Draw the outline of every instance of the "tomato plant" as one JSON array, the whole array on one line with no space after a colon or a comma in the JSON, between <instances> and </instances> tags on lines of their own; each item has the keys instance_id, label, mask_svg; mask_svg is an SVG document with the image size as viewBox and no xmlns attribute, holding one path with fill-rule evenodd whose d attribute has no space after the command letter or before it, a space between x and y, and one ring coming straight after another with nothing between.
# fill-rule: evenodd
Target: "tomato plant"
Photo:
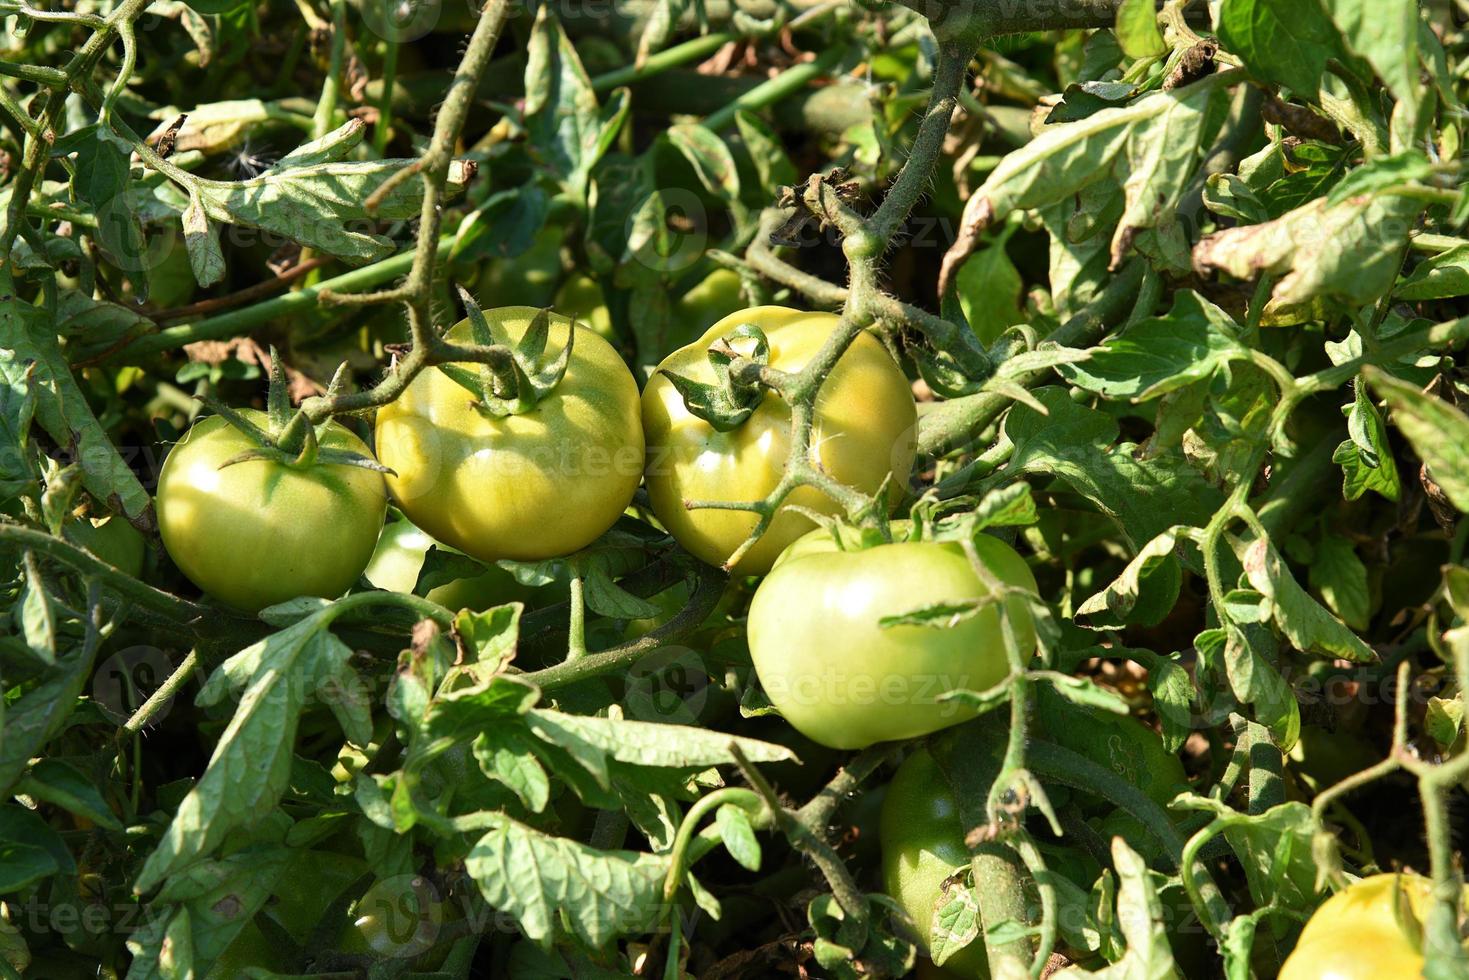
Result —
<instances>
[{"instance_id":1,"label":"tomato plant","mask_svg":"<svg viewBox=\"0 0 1469 980\"><path fill-rule=\"evenodd\" d=\"M299 596L338 597L355 582L370 558L387 504L381 474L354 466L314 463L302 466L265 459L233 460L255 445L221 416L198 421L169 453L159 477L157 503L159 531L170 556L188 578L207 593L236 608L252 611ZM323 448L366 453L366 446L353 434L333 422L317 439ZM246 411L245 418L263 422L264 414Z\"/></svg>"},{"instance_id":2,"label":"tomato plant","mask_svg":"<svg viewBox=\"0 0 1469 980\"><path fill-rule=\"evenodd\" d=\"M779 485L789 454L790 407L780 398L764 394L744 421L725 432L691 412L669 375L676 374L707 383L715 380L707 355L709 347L745 324L760 329L769 346L769 366L782 371L797 372L815 355L839 323L835 316L771 307L760 307L731 314L711 327L702 338L668 355L645 387L642 398L642 416L649 449L647 485L654 512L684 548L711 565L727 562L758 524L749 512L711 508L689 509L688 502L761 500ZM862 333L842 355L824 386L813 418L815 463L837 480L871 494L886 482L899 492L912 466L915 411L907 380L876 339ZM782 550L812 525L792 507L805 507L831 513L834 503L811 488L796 489L754 546L738 560L738 571L755 574L768 570Z\"/></svg>"},{"instance_id":3,"label":"tomato plant","mask_svg":"<svg viewBox=\"0 0 1469 980\"><path fill-rule=\"evenodd\" d=\"M417 377L398 400L377 413L376 440L379 460L396 472L387 478L388 488L409 519L437 539L481 560L552 558L582 549L609 528L629 503L639 481L644 438L637 415L637 384L615 351L589 328L578 326L565 371L549 394L524 413L494 416L444 371L430 369ZM505 307L486 314L513 342L522 340L538 312L527 307ZM546 343L553 352L564 349L571 333L570 319L553 313ZM450 340L470 340L470 325L466 320L449 332Z\"/></svg>"},{"instance_id":4,"label":"tomato plant","mask_svg":"<svg viewBox=\"0 0 1469 980\"><path fill-rule=\"evenodd\" d=\"M1469 782L1469 152L1469 0L1110 0L1041 4L986 0L586 4L0 0L0 747L0 975L152 977L831 977L1469 977L1460 814Z\"/></svg>"},{"instance_id":5,"label":"tomato plant","mask_svg":"<svg viewBox=\"0 0 1469 980\"><path fill-rule=\"evenodd\" d=\"M998 609L985 601L991 593L957 542L917 541L887 544L856 551L841 551L832 535L819 528L794 543L762 582L751 604L748 627L751 656L763 688L785 719L804 734L823 745L855 749L877 742L926 734L971 719L975 713L958 703L939 703L936 698L954 689L988 690L1010 673ZM979 536L974 543L986 572L1005 584L1032 591L1037 587L1023 557L992 536ZM965 603L982 604L966 621L952 626L926 623L895 624L882 622L929 607ZM1034 627L1023 599L1006 599L1020 656L1027 660L1035 647Z\"/></svg>"}]
</instances>

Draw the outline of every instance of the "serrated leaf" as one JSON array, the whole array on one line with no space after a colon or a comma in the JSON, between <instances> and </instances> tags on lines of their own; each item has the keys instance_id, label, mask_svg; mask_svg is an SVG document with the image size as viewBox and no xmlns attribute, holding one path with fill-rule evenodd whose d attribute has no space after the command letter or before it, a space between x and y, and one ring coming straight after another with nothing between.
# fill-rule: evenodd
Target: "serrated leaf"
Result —
<instances>
[{"instance_id":1,"label":"serrated leaf","mask_svg":"<svg viewBox=\"0 0 1469 980\"><path fill-rule=\"evenodd\" d=\"M1401 489L1397 467L1387 436L1383 419L1368 396L1366 383L1360 380L1354 384L1354 400L1348 411L1348 430L1350 438L1337 446L1332 458L1343 469L1343 497L1348 500L1357 500L1369 489L1389 500L1397 500Z\"/></svg>"},{"instance_id":2,"label":"serrated leaf","mask_svg":"<svg viewBox=\"0 0 1469 980\"><path fill-rule=\"evenodd\" d=\"M97 219L92 234L107 260L125 274L140 301L148 296L148 273L151 262L133 198L130 161L131 147L104 125L99 124L91 130L91 138L82 140L77 148L76 173L73 188L80 200L90 207Z\"/></svg>"},{"instance_id":3,"label":"serrated leaf","mask_svg":"<svg viewBox=\"0 0 1469 980\"><path fill-rule=\"evenodd\" d=\"M1174 552L1177 545L1176 529L1170 529L1144 546L1116 579L1102 591L1092 596L1076 609L1075 617L1099 617L1087 625L1103 628L1128 623L1149 626L1157 625L1170 613L1177 600L1182 585L1182 572Z\"/></svg>"},{"instance_id":4,"label":"serrated leaf","mask_svg":"<svg viewBox=\"0 0 1469 980\"><path fill-rule=\"evenodd\" d=\"M976 251L965 260L957 275L957 297L965 319L982 345L991 346L1009 327L1025 320L1021 307L1024 283L1007 251L1006 244L1011 234L1011 226L1007 226L1006 232L995 241Z\"/></svg>"},{"instance_id":5,"label":"serrated leaf","mask_svg":"<svg viewBox=\"0 0 1469 980\"><path fill-rule=\"evenodd\" d=\"M1316 544L1315 553L1309 568L1308 582L1321 596L1328 607L1352 629L1361 632L1368 628L1371 606L1367 568L1358 556L1350 540L1339 535L1326 534Z\"/></svg>"},{"instance_id":6,"label":"serrated leaf","mask_svg":"<svg viewBox=\"0 0 1469 980\"><path fill-rule=\"evenodd\" d=\"M12 296L0 296L0 368L12 384L27 384L35 394L34 417L57 444L67 448L81 464L83 485L97 499L106 502L132 520L151 513L151 498L128 463L122 458L93 413L59 345L54 325L44 311Z\"/></svg>"},{"instance_id":7,"label":"serrated leaf","mask_svg":"<svg viewBox=\"0 0 1469 980\"><path fill-rule=\"evenodd\" d=\"M1388 90L1399 100L1412 100L1417 98L1420 72L1419 55L1419 3L1415 0L1321 0L1325 10L1340 32L1348 48L1368 62L1387 85Z\"/></svg>"},{"instance_id":8,"label":"serrated leaf","mask_svg":"<svg viewBox=\"0 0 1469 980\"><path fill-rule=\"evenodd\" d=\"M738 199L740 186L737 167L728 147L720 137L704 126L696 124L674 124L665 131L664 138L691 166L703 187L712 194L733 201Z\"/></svg>"},{"instance_id":9,"label":"serrated leaf","mask_svg":"<svg viewBox=\"0 0 1469 980\"><path fill-rule=\"evenodd\" d=\"M1206 119L1215 93L1208 88L1169 102L1164 112L1136 124L1116 165L1123 187L1125 207L1112 239L1111 261L1114 268L1120 265L1139 234L1148 229L1172 227L1178 203L1186 191L1199 160ZM1153 17L1151 0L1126 0L1137 9L1146 9L1146 16Z\"/></svg>"},{"instance_id":10,"label":"serrated leaf","mask_svg":"<svg viewBox=\"0 0 1469 980\"><path fill-rule=\"evenodd\" d=\"M736 111L735 120L741 141L759 176L761 189L767 196L774 198L781 186L796 184L798 174L794 165L790 160L778 133L757 116L746 109Z\"/></svg>"},{"instance_id":11,"label":"serrated leaf","mask_svg":"<svg viewBox=\"0 0 1469 980\"><path fill-rule=\"evenodd\" d=\"M1136 322L1091 351L1085 362L1058 365L1057 371L1074 385L1109 397L1144 402L1208 378L1232 360L1248 358L1249 352L1238 339L1236 323L1228 314L1195 292L1188 290L1178 292L1169 314Z\"/></svg>"},{"instance_id":12,"label":"serrated leaf","mask_svg":"<svg viewBox=\"0 0 1469 980\"><path fill-rule=\"evenodd\" d=\"M1268 729L1281 751L1289 751L1295 744L1299 736L1301 722L1299 705L1292 689L1272 663L1277 649L1273 636L1256 624L1236 625L1231 623L1226 629L1226 641L1223 653L1225 671L1232 690L1241 703L1252 705L1257 720Z\"/></svg>"},{"instance_id":13,"label":"serrated leaf","mask_svg":"<svg viewBox=\"0 0 1469 980\"><path fill-rule=\"evenodd\" d=\"M1374 662L1377 658L1372 648L1301 588L1269 540L1260 537L1249 545L1243 559L1245 574L1253 588L1272 601L1271 611L1275 622L1298 651L1366 663Z\"/></svg>"},{"instance_id":14,"label":"serrated leaf","mask_svg":"<svg viewBox=\"0 0 1469 980\"><path fill-rule=\"evenodd\" d=\"M567 714L549 709L534 709L525 717L532 731L544 741L569 750L594 773L603 772L610 761L639 766L658 767L702 768L735 762L729 746L736 744L751 762L793 761L795 754L783 746L688 726Z\"/></svg>"},{"instance_id":15,"label":"serrated leaf","mask_svg":"<svg viewBox=\"0 0 1469 980\"><path fill-rule=\"evenodd\" d=\"M223 279L225 272L225 260L220 246L219 227L210 222L197 195L191 193L189 205L180 216L187 252L195 279L202 288L213 286Z\"/></svg>"},{"instance_id":16,"label":"serrated leaf","mask_svg":"<svg viewBox=\"0 0 1469 980\"><path fill-rule=\"evenodd\" d=\"M615 92L605 107L599 106L591 81L576 51L549 5L539 7L527 50L524 114L525 124L534 154L555 173L577 200L583 197L590 172L610 147L628 114L630 99L626 88Z\"/></svg>"},{"instance_id":17,"label":"serrated leaf","mask_svg":"<svg viewBox=\"0 0 1469 980\"><path fill-rule=\"evenodd\" d=\"M465 868L491 907L513 915L527 938L549 950L561 922L585 945L598 949L617 936L647 932L662 916L662 887L669 868L669 857L628 851L601 851L571 840L550 836L495 812L482 815L492 828L478 840L465 859Z\"/></svg>"},{"instance_id":18,"label":"serrated leaf","mask_svg":"<svg viewBox=\"0 0 1469 980\"><path fill-rule=\"evenodd\" d=\"M543 812L549 800L550 782L543 766L534 754L524 733L509 725L499 725L483 730L474 740L472 750L482 772L488 777L498 781L514 792L528 809L535 813Z\"/></svg>"},{"instance_id":19,"label":"serrated leaf","mask_svg":"<svg viewBox=\"0 0 1469 980\"><path fill-rule=\"evenodd\" d=\"M1373 367L1365 369L1364 374L1374 390L1386 401L1391 411L1391 421L1408 439L1438 485L1460 511L1469 512L1469 417L1443 400L1429 395L1413 385L1393 377L1382 370Z\"/></svg>"},{"instance_id":20,"label":"serrated leaf","mask_svg":"<svg viewBox=\"0 0 1469 980\"><path fill-rule=\"evenodd\" d=\"M1409 275L1400 280L1393 292L1394 298L1407 302L1418 302L1469 296L1469 245L1461 245L1428 258L1417 264Z\"/></svg>"},{"instance_id":21,"label":"serrated leaf","mask_svg":"<svg viewBox=\"0 0 1469 980\"><path fill-rule=\"evenodd\" d=\"M13 893L61 872L63 867L55 852L58 846L64 854L66 849L56 832L33 812L16 804L0 805L0 895Z\"/></svg>"},{"instance_id":22,"label":"serrated leaf","mask_svg":"<svg viewBox=\"0 0 1469 980\"><path fill-rule=\"evenodd\" d=\"M1202 273L1220 269L1240 279L1253 280L1263 272L1281 277L1271 296L1276 307L1298 307L1316 298L1334 299L1357 306L1376 301L1392 289L1410 230L1424 205L1410 197L1387 194L1358 195L1333 206L1324 198L1315 199L1268 223L1219 231L1203 238L1193 250L1194 266Z\"/></svg>"},{"instance_id":23,"label":"serrated leaf","mask_svg":"<svg viewBox=\"0 0 1469 980\"><path fill-rule=\"evenodd\" d=\"M1222 494L1178 455L1141 459L1132 444L1112 444L1119 432L1113 417L1073 402L1067 389L1049 386L1033 392L1049 409L1046 417L1021 405L1011 410L1004 423L1004 432L1016 446L1008 468L1017 473L1034 473L1062 479L1120 525L1131 548L1138 549L1176 524L1203 527L1222 500Z\"/></svg>"},{"instance_id":24,"label":"serrated leaf","mask_svg":"<svg viewBox=\"0 0 1469 980\"><path fill-rule=\"evenodd\" d=\"M1264 82L1282 85L1307 98L1314 98L1318 93L1328 60L1341 51L1339 36L1318 2L1302 2L1298 0L1222 0L1217 19L1219 37L1227 49L1241 58L1252 75Z\"/></svg>"},{"instance_id":25,"label":"serrated leaf","mask_svg":"<svg viewBox=\"0 0 1469 980\"><path fill-rule=\"evenodd\" d=\"M585 575L584 601L589 608L601 615L617 619L643 619L655 616L660 612L659 607L652 603L629 593L614 581L604 563L593 560Z\"/></svg>"},{"instance_id":26,"label":"serrated leaf","mask_svg":"<svg viewBox=\"0 0 1469 980\"><path fill-rule=\"evenodd\" d=\"M406 220L417 216L422 208L423 182L415 178L400 182L369 216L364 203L385 181L414 162L399 160L329 162L300 167L277 167L257 177L238 182L202 181L197 184L202 211L212 221L240 225L273 233L347 261L366 262L383 258L396 250L393 241L377 233L355 230L378 220ZM460 160L450 164L446 191L451 197L462 191L473 171Z\"/></svg>"},{"instance_id":27,"label":"serrated leaf","mask_svg":"<svg viewBox=\"0 0 1469 980\"><path fill-rule=\"evenodd\" d=\"M327 630L329 610L269 636L232 656L209 678L196 699L202 705L216 704L234 691L237 706L202 775L183 801L138 875L134 887L141 894L217 848L232 831L264 819L277 805L289 782L296 729L308 695L315 693L315 681L347 669L354 652Z\"/></svg>"},{"instance_id":28,"label":"serrated leaf","mask_svg":"<svg viewBox=\"0 0 1469 980\"><path fill-rule=\"evenodd\" d=\"M123 827L103 798L96 783L72 766L57 759L40 759L22 782L18 792L55 805L107 829L120 831Z\"/></svg>"}]
</instances>

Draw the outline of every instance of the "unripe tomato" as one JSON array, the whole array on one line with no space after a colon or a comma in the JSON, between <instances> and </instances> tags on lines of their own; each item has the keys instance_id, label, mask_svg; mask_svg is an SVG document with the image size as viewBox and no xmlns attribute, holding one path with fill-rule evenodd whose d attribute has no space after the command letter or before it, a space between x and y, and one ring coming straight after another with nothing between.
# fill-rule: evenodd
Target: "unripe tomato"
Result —
<instances>
[{"instance_id":1,"label":"unripe tomato","mask_svg":"<svg viewBox=\"0 0 1469 980\"><path fill-rule=\"evenodd\" d=\"M724 318L740 310L743 305L742 283L738 274L730 269L720 268L715 270L675 300L670 327L672 346L680 347L697 340L704 332Z\"/></svg>"},{"instance_id":2,"label":"unripe tomato","mask_svg":"<svg viewBox=\"0 0 1469 980\"><path fill-rule=\"evenodd\" d=\"M539 232L528 250L514 257L494 259L484 264L475 291L481 306L494 307L510 298L538 308L550 304L556 291L556 285L562 273L561 247L565 238L565 228L554 224L545 227Z\"/></svg>"},{"instance_id":3,"label":"unripe tomato","mask_svg":"<svg viewBox=\"0 0 1469 980\"><path fill-rule=\"evenodd\" d=\"M578 325L569 367L553 391L526 413L499 418L476 406L474 396L435 367L421 372L398 399L377 412L376 436L379 459L397 473L386 480L390 490L409 520L437 539L487 563L502 558L537 560L567 555L590 544L618 519L638 486L644 447L635 379L614 349L591 329ZM483 314L517 342L539 311L529 307L504 307ZM565 344L571 328L569 318L553 313L546 356L555 356ZM449 339L466 343L472 340L468 320L450 330Z\"/></svg>"},{"instance_id":4,"label":"unripe tomato","mask_svg":"<svg viewBox=\"0 0 1469 980\"><path fill-rule=\"evenodd\" d=\"M84 518L68 522L63 528L63 535L71 542L85 549L97 557L134 578L141 578L146 557L146 542L142 534L124 519L115 515L99 519Z\"/></svg>"},{"instance_id":5,"label":"unripe tomato","mask_svg":"<svg viewBox=\"0 0 1469 980\"><path fill-rule=\"evenodd\" d=\"M515 601L525 602L528 606L564 597L565 587L559 581L540 587L521 584L513 573L495 564L489 564L483 573L452 580L429 589L425 597L453 611L466 608L477 612ZM429 548L456 551L438 542L408 521L402 520L384 526L373 556L363 574L376 588L412 594Z\"/></svg>"},{"instance_id":6,"label":"unripe tomato","mask_svg":"<svg viewBox=\"0 0 1469 980\"><path fill-rule=\"evenodd\" d=\"M169 555L193 584L225 603L250 612L299 596L338 597L356 581L372 554L387 504L382 474L358 466L314 464L303 468L267 460L250 460L219 468L226 460L255 447L251 439L215 415L195 424L169 453L159 478L156 505L160 533ZM368 448L349 431L333 421L318 438L321 447L368 455ZM265 427L265 413L245 409L241 414Z\"/></svg>"},{"instance_id":7,"label":"unripe tomato","mask_svg":"<svg viewBox=\"0 0 1469 980\"><path fill-rule=\"evenodd\" d=\"M597 281L587 274L578 272L570 276L558 289L552 306L557 312L575 318L603 338L612 341L615 335L602 288Z\"/></svg>"},{"instance_id":8,"label":"unripe tomato","mask_svg":"<svg viewBox=\"0 0 1469 980\"><path fill-rule=\"evenodd\" d=\"M642 415L649 448L647 483L654 513L683 547L709 564L723 564L756 528L756 515L743 511L685 508L688 500L757 501L767 496L781 480L790 447L790 408L780 397L767 392L752 414L735 429L723 433L691 413L666 373L673 372L696 381L713 384L715 377L706 355L710 346L745 323L761 328L769 343L769 365L793 373L808 362L838 325L837 316L768 306L739 311L714 324L701 339L672 353L661 363L642 394ZM848 348L822 387L813 423L812 454L825 472L838 481L872 495L891 473L897 493L907 481L915 454L916 410L909 382L877 339L863 332ZM812 527L809 519L789 509L792 504L830 514L839 509L824 493L804 486L791 494L765 534L740 560L735 570L746 575L766 572L783 549Z\"/></svg>"},{"instance_id":9,"label":"unripe tomato","mask_svg":"<svg viewBox=\"0 0 1469 980\"><path fill-rule=\"evenodd\" d=\"M986 690L1009 673L998 609L992 604L952 626L896 625L884 629L879 620L940 603L966 603L990 594L957 542L920 541L881 545L863 550L840 551L828 532L819 529L797 542L759 586L750 608L747 630L750 652L762 686L783 717L806 736L828 747L848 749L930 733L975 717L974 710L954 702L937 704L934 698L952 689ZM988 571L1005 583L1034 591L1037 585L1023 557L995 537L980 534L975 545ZM1011 598L1008 611L1023 655L1028 659L1036 643L1033 620L1023 600Z\"/></svg>"},{"instance_id":10,"label":"unripe tomato","mask_svg":"<svg viewBox=\"0 0 1469 980\"><path fill-rule=\"evenodd\" d=\"M1421 922L1425 920L1430 907L1431 881L1415 874L1378 874L1358 881L1324 902L1311 917L1278 975L1279 980L1373 980L1420 977L1426 958L1402 918L1409 914Z\"/></svg>"},{"instance_id":11,"label":"unripe tomato","mask_svg":"<svg viewBox=\"0 0 1469 980\"><path fill-rule=\"evenodd\" d=\"M935 911L941 898L943 881L970 864L970 853L964 842L965 832L956 801L942 772L925 748L912 753L897 770L890 783L882 807L879 826L884 891L898 902L916 927L922 952L926 952ZM978 937L939 968L929 963L918 972L920 977L989 978L987 960L982 937Z\"/></svg>"}]
</instances>

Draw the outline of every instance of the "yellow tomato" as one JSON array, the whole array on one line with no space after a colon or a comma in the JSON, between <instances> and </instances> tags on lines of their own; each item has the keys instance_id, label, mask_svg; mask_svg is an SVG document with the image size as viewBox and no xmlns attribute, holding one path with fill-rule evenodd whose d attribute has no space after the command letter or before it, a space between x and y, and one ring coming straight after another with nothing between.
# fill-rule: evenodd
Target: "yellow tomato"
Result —
<instances>
[{"instance_id":1,"label":"yellow tomato","mask_svg":"<svg viewBox=\"0 0 1469 980\"><path fill-rule=\"evenodd\" d=\"M790 408L779 396L768 392L747 420L729 432L721 432L691 413L667 376L669 371L706 384L716 380L706 356L709 346L745 323L761 328L769 343L769 365L782 371L799 371L813 356L840 322L834 314L805 312L778 307L757 307L729 315L710 328L701 339L674 352L661 363L642 395L642 416L648 443L647 484L654 513L681 545L705 562L723 565L754 529L758 518L748 511L685 508L686 500L757 501L767 496L780 481L790 447ZM909 382L878 340L863 332L851 344L825 382L817 402L812 434L813 460L834 479L871 495L890 473L899 492L909 477L915 453L916 409ZM737 573L760 574L768 570L781 551L813 526L809 519L789 509L793 505L833 514L840 508L819 490L803 486L790 495L770 527L737 564Z\"/></svg>"},{"instance_id":2,"label":"yellow tomato","mask_svg":"<svg viewBox=\"0 0 1469 980\"><path fill-rule=\"evenodd\" d=\"M377 412L376 436L379 459L397 474L388 478L388 488L409 520L433 537L487 563L500 559L537 560L565 555L585 547L608 529L627 507L639 482L644 449L636 381L614 349L593 331L578 324L568 370L552 392L524 414L497 417L476 406L474 395L434 367L419 374L400 398ZM519 340L539 311L529 306L485 310L486 318L504 328L513 342ZM553 313L546 356L558 354L569 336L571 320ZM472 338L467 320L450 330L449 339L465 342Z\"/></svg>"},{"instance_id":3,"label":"yellow tomato","mask_svg":"<svg viewBox=\"0 0 1469 980\"><path fill-rule=\"evenodd\" d=\"M1360 880L1327 900L1312 915L1278 976L1280 980L1378 980L1421 977L1425 961L1412 919L1425 921L1430 905L1431 881L1415 874L1379 874Z\"/></svg>"}]
</instances>

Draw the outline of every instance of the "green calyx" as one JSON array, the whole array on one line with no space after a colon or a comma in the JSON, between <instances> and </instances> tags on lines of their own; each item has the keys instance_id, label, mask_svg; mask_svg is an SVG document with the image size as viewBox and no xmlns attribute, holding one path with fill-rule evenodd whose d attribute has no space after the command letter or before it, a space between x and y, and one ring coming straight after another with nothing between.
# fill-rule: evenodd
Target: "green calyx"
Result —
<instances>
[{"instance_id":1,"label":"green calyx","mask_svg":"<svg viewBox=\"0 0 1469 980\"><path fill-rule=\"evenodd\" d=\"M204 405L256 445L224 461L219 469L253 460L264 460L298 468L320 465L351 465L395 476L393 471L365 454L320 446L321 429L331 421L314 425L304 411L292 407L282 361L273 345L270 349L270 379L267 398L268 430L214 398L200 397ZM346 363L339 368L328 387L327 398L337 395L345 382Z\"/></svg>"},{"instance_id":2,"label":"green calyx","mask_svg":"<svg viewBox=\"0 0 1469 980\"><path fill-rule=\"evenodd\" d=\"M569 366L576 332L576 323L573 318L565 345L555 358L543 364L550 331L550 309L540 310L518 342L513 342L503 325L489 321L467 291L458 286L458 291L465 308L474 343L500 353L474 370L453 364L440 364L439 371L476 396L476 407L496 417L524 414L532 410L555 389L564 377Z\"/></svg>"},{"instance_id":3,"label":"green calyx","mask_svg":"<svg viewBox=\"0 0 1469 980\"><path fill-rule=\"evenodd\" d=\"M737 358L743 358L763 368L769 364L769 343L763 331L752 324L742 324L712 344L706 353L716 379L714 384L699 382L673 372L663 372L682 397L689 412L721 432L731 431L744 423L763 399L766 387L757 380L746 380L735 376L730 369ZM747 353L734 349L733 342L743 339L754 340L753 349Z\"/></svg>"}]
</instances>

